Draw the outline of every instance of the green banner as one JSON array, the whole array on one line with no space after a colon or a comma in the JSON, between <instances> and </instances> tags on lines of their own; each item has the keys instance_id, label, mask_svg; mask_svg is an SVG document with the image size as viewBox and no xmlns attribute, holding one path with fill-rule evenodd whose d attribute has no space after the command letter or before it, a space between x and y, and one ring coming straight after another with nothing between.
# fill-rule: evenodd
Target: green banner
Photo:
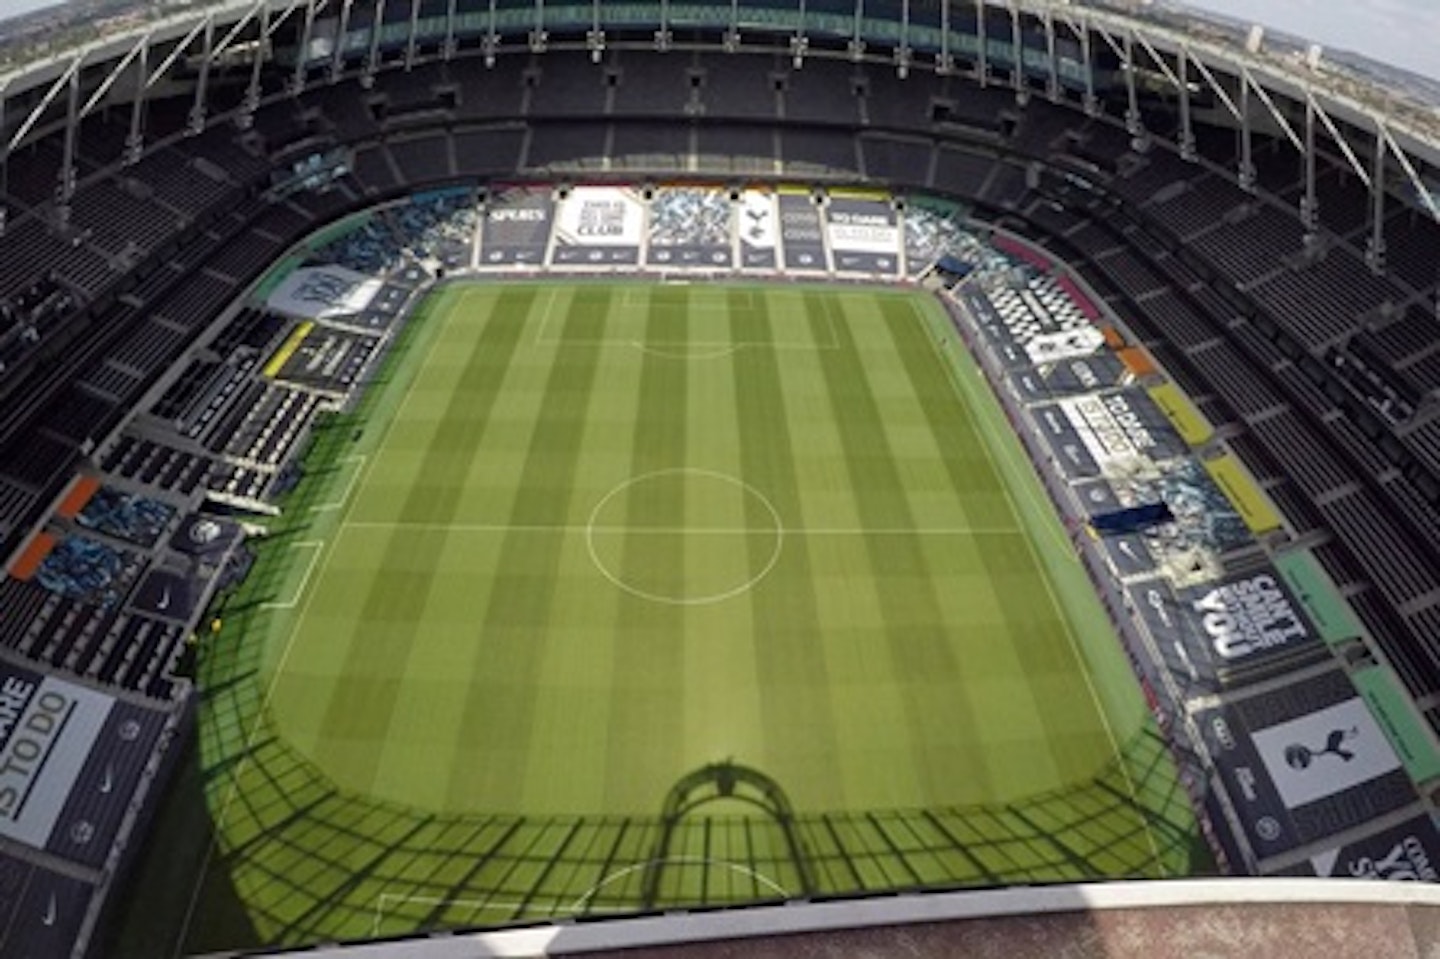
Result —
<instances>
[{"instance_id":1,"label":"green banner","mask_svg":"<svg viewBox=\"0 0 1440 959\"><path fill-rule=\"evenodd\" d=\"M1328 576L1309 551L1296 551L1274 557L1273 564L1297 599L1302 603L1309 618L1327 644L1334 645L1360 636L1362 631L1351 609L1335 588Z\"/></svg>"},{"instance_id":2,"label":"green banner","mask_svg":"<svg viewBox=\"0 0 1440 959\"><path fill-rule=\"evenodd\" d=\"M1354 685L1366 701L1371 713L1383 729L1410 776L1417 784L1440 776L1440 754L1408 695L1385 667L1373 666L1355 671L1352 675Z\"/></svg>"}]
</instances>

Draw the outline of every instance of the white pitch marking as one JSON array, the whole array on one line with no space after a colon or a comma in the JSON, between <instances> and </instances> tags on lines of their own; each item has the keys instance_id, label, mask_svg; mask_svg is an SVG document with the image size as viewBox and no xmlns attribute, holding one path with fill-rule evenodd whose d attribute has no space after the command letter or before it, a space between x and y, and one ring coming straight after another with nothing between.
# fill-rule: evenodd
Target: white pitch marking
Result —
<instances>
[{"instance_id":1,"label":"white pitch marking","mask_svg":"<svg viewBox=\"0 0 1440 959\"><path fill-rule=\"evenodd\" d=\"M315 505L310 508L310 512L317 513L330 511L342 508L348 501L364 470L367 456L363 454L358 454L346 458L339 461L339 465L358 463L345 488L337 500L327 503Z\"/></svg>"},{"instance_id":2,"label":"white pitch marking","mask_svg":"<svg viewBox=\"0 0 1440 959\"><path fill-rule=\"evenodd\" d=\"M769 876L741 863L708 857L679 856L650 860L629 865L603 878L572 904L570 911L577 914L588 907L589 900L604 887L629 875L657 864L671 864L721 866L749 877L770 889L783 899L791 899L791 894L785 887Z\"/></svg>"},{"instance_id":3,"label":"white pitch marking","mask_svg":"<svg viewBox=\"0 0 1440 959\"><path fill-rule=\"evenodd\" d=\"M305 548L313 550L312 555L293 598L283 602L268 602L261 604L261 609L293 609L298 605L304 595L310 579L321 555L325 544L323 540L313 540L293 543L290 548L294 550Z\"/></svg>"},{"instance_id":4,"label":"white pitch marking","mask_svg":"<svg viewBox=\"0 0 1440 959\"><path fill-rule=\"evenodd\" d=\"M529 533L582 534L589 532L610 534L709 535L747 536L752 535L775 535L776 528L717 527L591 526L580 524L434 523L395 521L354 521L344 524L346 530L406 530L487 533ZM1024 529L1017 527L812 527L803 528L786 526L783 531L786 536L930 536L944 537L1024 535Z\"/></svg>"},{"instance_id":5,"label":"white pitch marking","mask_svg":"<svg viewBox=\"0 0 1440 959\"><path fill-rule=\"evenodd\" d=\"M1023 540L1054 608L1059 614L1071 652L1083 677L1093 705L1102 723L1113 757L1123 776L1135 808L1141 809L1137 793L1109 718L1101 702L1088 666L1082 654L1069 617L1057 594L1049 572L1041 559L1031 536L1024 536ZM925 327L925 335L937 359L941 363L958 401L967 412L971 412L968 399L961 391L955 368L929 334L932 328L918 308L911 304L912 313ZM992 471L1002 481L1000 485L1014 515L1020 517L1020 512L1009 485L1004 479L990 445L991 432L983 415L973 414L977 431L984 430L981 443ZM1148 820L1141 814L1141 819L1156 865L1163 870L1163 860Z\"/></svg>"}]
</instances>

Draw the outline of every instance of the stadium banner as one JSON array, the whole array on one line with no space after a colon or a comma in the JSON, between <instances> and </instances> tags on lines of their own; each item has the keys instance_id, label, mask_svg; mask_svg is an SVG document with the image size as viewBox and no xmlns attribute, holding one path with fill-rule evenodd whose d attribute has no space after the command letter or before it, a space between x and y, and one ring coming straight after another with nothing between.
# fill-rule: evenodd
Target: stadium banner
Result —
<instances>
[{"instance_id":1,"label":"stadium banner","mask_svg":"<svg viewBox=\"0 0 1440 959\"><path fill-rule=\"evenodd\" d=\"M1052 453L1052 459L1068 481L1099 478L1102 474L1102 469L1070 419L1059 405L1047 404L1029 408L1031 416Z\"/></svg>"},{"instance_id":2,"label":"stadium banner","mask_svg":"<svg viewBox=\"0 0 1440 959\"><path fill-rule=\"evenodd\" d=\"M1315 660L1325 647L1318 643L1277 577L1267 572L1231 577L1200 586L1177 589L1158 579L1125 587L1130 608L1139 614L1159 650L1162 660L1188 699L1242 686L1256 678L1255 666L1272 666L1279 660L1296 657Z\"/></svg>"},{"instance_id":3,"label":"stadium banner","mask_svg":"<svg viewBox=\"0 0 1440 959\"><path fill-rule=\"evenodd\" d=\"M1351 675L1352 681L1403 763L1412 780L1418 784L1440 777L1440 756L1411 700L1385 667L1377 665L1354 670Z\"/></svg>"},{"instance_id":4,"label":"stadium banner","mask_svg":"<svg viewBox=\"0 0 1440 959\"><path fill-rule=\"evenodd\" d=\"M824 272L829 269L820 216L815 204L810 195L782 192L777 198L780 222L780 232L784 268L791 271Z\"/></svg>"},{"instance_id":5,"label":"stadium banner","mask_svg":"<svg viewBox=\"0 0 1440 959\"><path fill-rule=\"evenodd\" d=\"M1122 362L1129 373L1138 379L1142 379L1157 374L1158 370L1148 352L1142 348L1133 346L1117 350L1116 355Z\"/></svg>"},{"instance_id":6,"label":"stadium banner","mask_svg":"<svg viewBox=\"0 0 1440 959\"><path fill-rule=\"evenodd\" d=\"M287 337L268 361L263 368L263 376L268 379L274 379L286 365L315 327L315 323L309 319L297 325Z\"/></svg>"},{"instance_id":7,"label":"stadium banner","mask_svg":"<svg viewBox=\"0 0 1440 959\"><path fill-rule=\"evenodd\" d=\"M202 583L192 583L189 576L172 570L156 568L148 571L131 596L130 608L134 611L182 623L187 622L194 612L198 597L203 587Z\"/></svg>"},{"instance_id":8,"label":"stadium banner","mask_svg":"<svg viewBox=\"0 0 1440 959\"><path fill-rule=\"evenodd\" d=\"M1188 451L1143 390L1129 389L1121 391L1061 399L1059 404L1092 456L1107 475L1130 470L1138 460L1159 461L1183 457Z\"/></svg>"},{"instance_id":9,"label":"stadium banner","mask_svg":"<svg viewBox=\"0 0 1440 959\"><path fill-rule=\"evenodd\" d=\"M1382 831L1321 852L1294 866L1273 874L1279 875L1311 877L1434 882L1440 881L1440 834L1430 816L1422 814Z\"/></svg>"},{"instance_id":10,"label":"stadium banner","mask_svg":"<svg viewBox=\"0 0 1440 959\"><path fill-rule=\"evenodd\" d=\"M1228 453L1217 458L1205 461L1204 465L1214 481L1234 506L1249 529L1258 536L1279 529L1283 524L1282 518L1236 458Z\"/></svg>"},{"instance_id":11,"label":"stadium banner","mask_svg":"<svg viewBox=\"0 0 1440 959\"><path fill-rule=\"evenodd\" d=\"M222 555L240 539L240 526L231 520L192 512L184 517L179 527L171 536L168 546L175 552L194 557L216 557Z\"/></svg>"},{"instance_id":12,"label":"stadium banner","mask_svg":"<svg viewBox=\"0 0 1440 959\"><path fill-rule=\"evenodd\" d=\"M1080 482L1072 484L1072 491L1087 516L1107 513L1124 508L1113 487L1104 479Z\"/></svg>"},{"instance_id":13,"label":"stadium banner","mask_svg":"<svg viewBox=\"0 0 1440 959\"><path fill-rule=\"evenodd\" d=\"M643 199L629 187L580 186L572 189L558 204L555 226L555 242L551 256L551 264L605 266L638 264L645 230L645 205Z\"/></svg>"},{"instance_id":14,"label":"stadium banner","mask_svg":"<svg viewBox=\"0 0 1440 959\"><path fill-rule=\"evenodd\" d=\"M283 280L265 301L267 307L277 313L306 320L315 320L361 313L369 307L384 285L383 280L340 266L331 265L320 267L314 266L298 269Z\"/></svg>"},{"instance_id":15,"label":"stadium banner","mask_svg":"<svg viewBox=\"0 0 1440 959\"><path fill-rule=\"evenodd\" d=\"M7 665L0 665L0 836L40 849L46 847L64 804L115 702L110 696L49 676Z\"/></svg>"},{"instance_id":16,"label":"stadium banner","mask_svg":"<svg viewBox=\"0 0 1440 959\"><path fill-rule=\"evenodd\" d=\"M169 526L177 511L172 504L108 486L99 487L73 519L79 526L147 548L153 547ZM84 492L82 487L75 492Z\"/></svg>"},{"instance_id":17,"label":"stadium banner","mask_svg":"<svg viewBox=\"0 0 1440 959\"><path fill-rule=\"evenodd\" d=\"M732 264L732 215L734 206L727 191L704 187L660 187L655 190L650 203L646 255L648 265L666 268L681 267L729 270Z\"/></svg>"},{"instance_id":18,"label":"stadium banner","mask_svg":"<svg viewBox=\"0 0 1440 959\"><path fill-rule=\"evenodd\" d=\"M736 227L740 266L749 269L775 269L778 264L778 217L775 197L767 191L748 189L742 192Z\"/></svg>"},{"instance_id":19,"label":"stadium banner","mask_svg":"<svg viewBox=\"0 0 1440 959\"><path fill-rule=\"evenodd\" d=\"M165 713L126 702L115 701L102 727L87 745L87 756L67 792L52 795L58 816L45 847L48 852L92 866L102 865L111 848L166 722Z\"/></svg>"},{"instance_id":20,"label":"stadium banner","mask_svg":"<svg viewBox=\"0 0 1440 959\"><path fill-rule=\"evenodd\" d=\"M1100 541L1115 574L1122 578L1135 578L1155 573L1158 568L1144 536L1134 533L1129 533L1122 535L1105 537Z\"/></svg>"},{"instance_id":21,"label":"stadium banner","mask_svg":"<svg viewBox=\"0 0 1440 959\"><path fill-rule=\"evenodd\" d=\"M911 276L919 276L944 257L952 256L966 261L967 235L958 221L961 211L957 205L933 201L928 198L913 198L909 202L902 216L903 246L907 273Z\"/></svg>"},{"instance_id":22,"label":"stadium banner","mask_svg":"<svg viewBox=\"0 0 1440 959\"><path fill-rule=\"evenodd\" d=\"M1312 553L1306 550L1296 550L1274 556L1272 562L1293 593L1304 607L1308 618L1315 626L1321 637L1327 644L1336 645L1361 636L1363 632L1352 610L1339 593Z\"/></svg>"},{"instance_id":23,"label":"stadium banner","mask_svg":"<svg viewBox=\"0 0 1440 959\"><path fill-rule=\"evenodd\" d=\"M1210 641L1209 647L1220 662L1241 664L1271 652L1306 643L1313 643L1316 639L1285 586L1273 572L1267 571L1231 577L1219 582L1181 590L1180 595Z\"/></svg>"},{"instance_id":24,"label":"stadium banner","mask_svg":"<svg viewBox=\"0 0 1440 959\"><path fill-rule=\"evenodd\" d=\"M263 302L268 300L270 296L286 278L302 267L305 261L303 256L292 255L284 258L271 268L258 283L252 295L255 300Z\"/></svg>"},{"instance_id":25,"label":"stadium banner","mask_svg":"<svg viewBox=\"0 0 1440 959\"><path fill-rule=\"evenodd\" d=\"M1117 358L1107 353L1095 353L1045 365L1017 370L1011 374L1017 395L1026 402L1036 402L1065 397L1080 396L1107 389L1119 387L1124 377L1124 368Z\"/></svg>"},{"instance_id":26,"label":"stadium banner","mask_svg":"<svg viewBox=\"0 0 1440 959\"><path fill-rule=\"evenodd\" d=\"M325 325L317 328L290 353L274 375L276 379L343 396L356 383L379 344L379 340L369 333Z\"/></svg>"},{"instance_id":27,"label":"stadium banner","mask_svg":"<svg viewBox=\"0 0 1440 959\"><path fill-rule=\"evenodd\" d=\"M993 347L1000 362L1006 369L1031 371L1034 367L1033 361L1016 340L993 303L982 294L962 289L961 298L976 326L984 337Z\"/></svg>"},{"instance_id":28,"label":"stadium banner","mask_svg":"<svg viewBox=\"0 0 1440 959\"><path fill-rule=\"evenodd\" d=\"M92 881L50 869L18 856L0 853L0 955L8 957L57 957L75 955L76 941L91 905L95 889Z\"/></svg>"},{"instance_id":29,"label":"stadium banner","mask_svg":"<svg viewBox=\"0 0 1440 959\"><path fill-rule=\"evenodd\" d=\"M1069 358L1089 356L1099 350L1103 344L1103 336L1097 328L1089 325L1067 326L1057 331L1040 333L1023 338L1023 346L1032 363L1038 366L1061 361Z\"/></svg>"},{"instance_id":30,"label":"stadium banner","mask_svg":"<svg viewBox=\"0 0 1440 959\"><path fill-rule=\"evenodd\" d=\"M1027 366L1009 372L1007 378L1012 394L1022 403L1026 405L1048 401L1053 398L1046 388L1041 371Z\"/></svg>"},{"instance_id":31,"label":"stadium banner","mask_svg":"<svg viewBox=\"0 0 1440 959\"><path fill-rule=\"evenodd\" d=\"M827 238L836 272L894 275L898 272L901 260L901 235L896 212L888 199L869 199L838 196L833 191L824 211Z\"/></svg>"},{"instance_id":32,"label":"stadium banner","mask_svg":"<svg viewBox=\"0 0 1440 959\"><path fill-rule=\"evenodd\" d=\"M1418 798L1394 750L1343 673L1338 669L1245 699L1237 698L1194 712L1194 720L1257 859L1266 859L1353 828L1413 803Z\"/></svg>"},{"instance_id":33,"label":"stadium banner","mask_svg":"<svg viewBox=\"0 0 1440 959\"><path fill-rule=\"evenodd\" d=\"M1179 388L1168 382L1149 388L1148 392L1152 400L1173 426L1182 439L1192 447L1199 447L1207 443L1213 434L1213 428Z\"/></svg>"},{"instance_id":34,"label":"stadium banner","mask_svg":"<svg viewBox=\"0 0 1440 959\"><path fill-rule=\"evenodd\" d=\"M1209 582L1221 577L1225 569L1220 557L1231 550L1254 545L1253 537L1228 500L1197 461L1190 457L1162 461L1134 475L1112 475L1107 478L1122 505L1131 505L1163 499L1171 508L1176 521L1148 531L1146 541L1158 564L1175 585L1186 586Z\"/></svg>"},{"instance_id":35,"label":"stadium banner","mask_svg":"<svg viewBox=\"0 0 1440 959\"><path fill-rule=\"evenodd\" d=\"M479 267L539 266L543 264L551 233L554 209L550 187L519 187L503 188L491 193L485 205L481 230Z\"/></svg>"}]
</instances>

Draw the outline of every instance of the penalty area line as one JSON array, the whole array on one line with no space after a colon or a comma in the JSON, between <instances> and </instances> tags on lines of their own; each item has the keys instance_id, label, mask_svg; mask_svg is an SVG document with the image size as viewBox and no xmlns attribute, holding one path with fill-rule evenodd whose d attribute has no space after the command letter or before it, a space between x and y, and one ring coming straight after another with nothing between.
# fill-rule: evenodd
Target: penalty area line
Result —
<instances>
[{"instance_id":1,"label":"penalty area line","mask_svg":"<svg viewBox=\"0 0 1440 959\"><path fill-rule=\"evenodd\" d=\"M310 513L318 513L336 510L342 508L348 501L365 469L367 458L366 454L357 454L340 460L338 465L358 464L338 499L331 502L320 504L310 507Z\"/></svg>"},{"instance_id":2,"label":"penalty area line","mask_svg":"<svg viewBox=\"0 0 1440 959\"><path fill-rule=\"evenodd\" d=\"M312 553L300 583L293 597L285 601L272 601L261 604L261 609L293 609L299 604L306 591L308 584L324 548L325 542L321 539L294 543L290 546L290 550L311 549Z\"/></svg>"}]
</instances>

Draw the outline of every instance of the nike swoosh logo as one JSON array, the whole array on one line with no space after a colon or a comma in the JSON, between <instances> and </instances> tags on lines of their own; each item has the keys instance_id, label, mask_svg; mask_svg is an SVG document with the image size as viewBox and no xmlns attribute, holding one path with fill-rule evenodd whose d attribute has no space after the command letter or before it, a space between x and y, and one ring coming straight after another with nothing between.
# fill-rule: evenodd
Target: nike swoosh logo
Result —
<instances>
[{"instance_id":1,"label":"nike swoosh logo","mask_svg":"<svg viewBox=\"0 0 1440 959\"><path fill-rule=\"evenodd\" d=\"M155 605L158 610L166 610L170 604L170 591L167 585L164 589L161 596Z\"/></svg>"},{"instance_id":2,"label":"nike swoosh logo","mask_svg":"<svg viewBox=\"0 0 1440 959\"><path fill-rule=\"evenodd\" d=\"M112 767L107 766L105 772L103 780L99 787L99 791L103 794L107 794L111 792L113 788L113 776Z\"/></svg>"},{"instance_id":3,"label":"nike swoosh logo","mask_svg":"<svg viewBox=\"0 0 1440 959\"><path fill-rule=\"evenodd\" d=\"M55 895L52 891L50 895L47 909L42 919L43 924L48 927L54 925L58 917L58 909Z\"/></svg>"}]
</instances>

